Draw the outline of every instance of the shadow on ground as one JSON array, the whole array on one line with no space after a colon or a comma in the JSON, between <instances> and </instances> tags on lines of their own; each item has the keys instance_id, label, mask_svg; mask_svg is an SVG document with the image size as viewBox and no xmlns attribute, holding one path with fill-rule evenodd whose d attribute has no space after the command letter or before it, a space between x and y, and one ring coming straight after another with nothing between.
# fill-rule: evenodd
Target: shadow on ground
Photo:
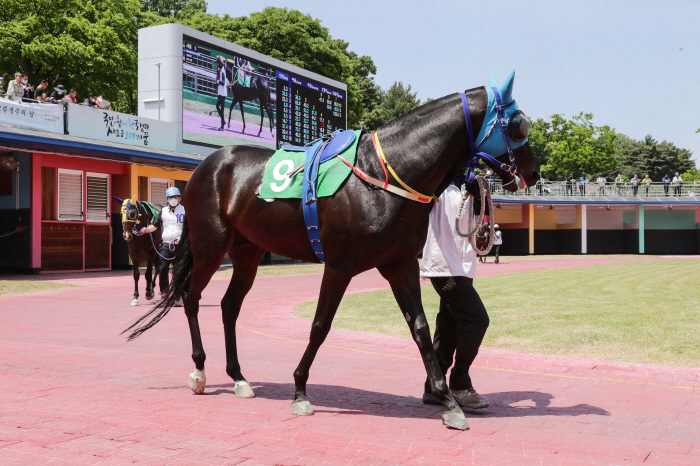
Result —
<instances>
[{"instance_id":1,"label":"shadow on ground","mask_svg":"<svg viewBox=\"0 0 700 466\"><path fill-rule=\"evenodd\" d=\"M434 418L445 409L438 406L425 405L420 398L365 390L349 387L331 385L309 384L306 390L316 413L343 411L342 414L355 414L402 418ZM601 408L585 404L570 406L552 406L553 394L534 391L513 391L507 392L483 393L490 401L491 407L480 410L465 410L466 416L503 418L508 417L543 416L574 416L587 415L610 416L609 412ZM294 383L250 382L258 398L291 402L295 390ZM235 396L233 389L234 383L208 386L204 396L228 395ZM182 389L190 390L185 386L156 388L165 390Z\"/></svg>"}]
</instances>

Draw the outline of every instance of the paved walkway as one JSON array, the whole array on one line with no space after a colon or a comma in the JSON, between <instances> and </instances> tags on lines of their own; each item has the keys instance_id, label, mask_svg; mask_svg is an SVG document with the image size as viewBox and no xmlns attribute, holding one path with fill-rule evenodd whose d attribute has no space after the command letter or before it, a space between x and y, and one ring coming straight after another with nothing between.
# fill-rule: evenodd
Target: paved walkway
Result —
<instances>
[{"instance_id":1,"label":"paved walkway","mask_svg":"<svg viewBox=\"0 0 700 466\"><path fill-rule=\"evenodd\" d=\"M128 272L51 277L82 287L0 299L0 465L111 465L134 464L161 465L398 465L563 465L636 463L698 466L700 458L700 369L633 364L482 349L473 372L481 392L488 396L493 406L478 413L466 413L472 429L464 432L445 429L440 422L441 408L420 403L424 371L414 344L408 339L333 329L313 366L308 391L317 414L308 418L293 417L289 411L293 388L292 373L303 351L310 324L294 315L293 306L316 297L321 275L259 278L244 305L238 336L243 372L256 389L256 399L237 399L232 392L233 384L225 373L224 339L218 305L228 280L216 277L205 292L200 320L207 357L208 384L206 395L194 396L187 387L187 377L193 368L186 320L179 309L134 343L127 343L117 333L147 309L144 305L130 308L132 282ZM479 267L480 275L631 260L627 258L578 258L572 259L522 260ZM367 272L351 282L351 293L388 287L376 272Z\"/></svg>"}]
</instances>

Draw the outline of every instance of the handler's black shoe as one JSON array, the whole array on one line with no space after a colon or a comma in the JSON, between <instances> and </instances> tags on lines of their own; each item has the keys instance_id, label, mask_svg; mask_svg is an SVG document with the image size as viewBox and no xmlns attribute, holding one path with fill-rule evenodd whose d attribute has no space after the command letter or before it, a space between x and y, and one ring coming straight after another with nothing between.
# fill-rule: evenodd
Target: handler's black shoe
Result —
<instances>
[{"instance_id":1,"label":"handler's black shoe","mask_svg":"<svg viewBox=\"0 0 700 466\"><path fill-rule=\"evenodd\" d=\"M489 402L487 398L483 396L478 394L472 387L471 389L456 391L452 391L452 395L460 406L463 407L473 409L481 409L489 407Z\"/></svg>"},{"instance_id":2,"label":"handler's black shoe","mask_svg":"<svg viewBox=\"0 0 700 466\"><path fill-rule=\"evenodd\" d=\"M471 409L481 409L489 407L489 402L487 398L479 394L473 389L467 389L469 390L457 391L451 391L452 395L460 406ZM424 404L435 405L442 405L432 393L426 392L423 395L422 400Z\"/></svg>"}]
</instances>

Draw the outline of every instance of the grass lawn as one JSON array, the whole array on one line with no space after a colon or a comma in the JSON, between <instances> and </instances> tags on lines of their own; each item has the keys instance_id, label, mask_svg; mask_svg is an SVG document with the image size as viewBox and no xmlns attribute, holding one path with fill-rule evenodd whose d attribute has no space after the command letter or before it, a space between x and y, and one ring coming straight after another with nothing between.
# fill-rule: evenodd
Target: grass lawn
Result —
<instances>
[{"instance_id":1,"label":"grass lawn","mask_svg":"<svg viewBox=\"0 0 700 466\"><path fill-rule=\"evenodd\" d=\"M291 275L323 273L324 268L324 264L298 264L294 265L277 265L259 266L256 277L263 277ZM232 268L230 268L214 273L216 277L232 277Z\"/></svg>"},{"instance_id":2,"label":"grass lawn","mask_svg":"<svg viewBox=\"0 0 700 466\"><path fill-rule=\"evenodd\" d=\"M54 283L47 281L17 280L0 280L0 297L5 296L42 292L75 287L73 285Z\"/></svg>"},{"instance_id":3,"label":"grass lawn","mask_svg":"<svg viewBox=\"0 0 700 466\"><path fill-rule=\"evenodd\" d=\"M551 271L537 271L477 278L475 283L492 320L482 346L527 352L598 358L622 361L700 367L700 259L674 259L585 266ZM348 329L410 337L409 331L389 289L345 296L334 321L335 326ZM427 318L433 328L440 300L429 283L421 288ZM300 304L296 309L299 315L312 320L316 301Z\"/></svg>"}]
</instances>

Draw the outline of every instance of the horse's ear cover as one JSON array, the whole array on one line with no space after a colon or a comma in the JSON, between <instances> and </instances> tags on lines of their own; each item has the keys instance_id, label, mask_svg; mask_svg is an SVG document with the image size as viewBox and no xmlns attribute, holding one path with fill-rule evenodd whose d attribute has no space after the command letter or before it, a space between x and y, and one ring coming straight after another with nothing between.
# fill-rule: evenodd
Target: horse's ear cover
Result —
<instances>
[{"instance_id":1,"label":"horse's ear cover","mask_svg":"<svg viewBox=\"0 0 700 466\"><path fill-rule=\"evenodd\" d=\"M502 100L504 104L512 100L512 92L513 88L515 71L512 71L501 86L498 87Z\"/></svg>"},{"instance_id":2,"label":"horse's ear cover","mask_svg":"<svg viewBox=\"0 0 700 466\"><path fill-rule=\"evenodd\" d=\"M114 196L114 199L121 204L123 204L124 199L117 197L119 196Z\"/></svg>"}]
</instances>

